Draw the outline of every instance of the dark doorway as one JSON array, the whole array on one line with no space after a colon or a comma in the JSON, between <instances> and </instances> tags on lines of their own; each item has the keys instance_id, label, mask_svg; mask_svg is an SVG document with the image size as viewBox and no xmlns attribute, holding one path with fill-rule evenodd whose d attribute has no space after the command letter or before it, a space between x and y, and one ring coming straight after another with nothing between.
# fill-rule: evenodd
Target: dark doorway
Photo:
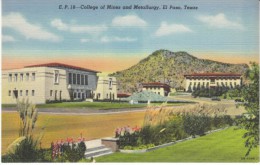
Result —
<instances>
[{"instance_id":1,"label":"dark doorway","mask_svg":"<svg viewBox=\"0 0 260 165\"><path fill-rule=\"evenodd\" d=\"M13 90L13 93L16 99L18 98L18 90Z\"/></svg>"},{"instance_id":2,"label":"dark doorway","mask_svg":"<svg viewBox=\"0 0 260 165\"><path fill-rule=\"evenodd\" d=\"M62 91L60 91L60 102L62 99Z\"/></svg>"}]
</instances>

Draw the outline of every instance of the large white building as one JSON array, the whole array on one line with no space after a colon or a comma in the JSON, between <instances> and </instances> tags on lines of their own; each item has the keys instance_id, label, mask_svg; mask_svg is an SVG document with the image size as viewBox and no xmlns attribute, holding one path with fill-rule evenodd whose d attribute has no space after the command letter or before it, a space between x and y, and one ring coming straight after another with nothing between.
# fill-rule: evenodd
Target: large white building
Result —
<instances>
[{"instance_id":1,"label":"large white building","mask_svg":"<svg viewBox=\"0 0 260 165\"><path fill-rule=\"evenodd\" d=\"M20 69L2 70L2 104L12 104L16 103L16 100L27 99L31 102L37 104L42 104L52 100L82 100L93 97L93 93L97 86L97 75L98 71L96 71L84 68L58 63L49 63L45 64L27 66Z\"/></svg>"},{"instance_id":2,"label":"large white building","mask_svg":"<svg viewBox=\"0 0 260 165\"><path fill-rule=\"evenodd\" d=\"M224 86L232 88L237 86L241 86L242 82L242 78L241 74L231 73L193 73L195 74L190 74L184 75L186 84L185 87L185 91L192 91L198 87L198 86L202 86L212 88L219 86Z\"/></svg>"},{"instance_id":3,"label":"large white building","mask_svg":"<svg viewBox=\"0 0 260 165\"><path fill-rule=\"evenodd\" d=\"M117 98L117 82L115 77L103 76L104 77L100 77L102 76L98 77L97 88L94 92L94 97L92 97L96 100L107 100L111 101L112 100L116 100Z\"/></svg>"}]
</instances>

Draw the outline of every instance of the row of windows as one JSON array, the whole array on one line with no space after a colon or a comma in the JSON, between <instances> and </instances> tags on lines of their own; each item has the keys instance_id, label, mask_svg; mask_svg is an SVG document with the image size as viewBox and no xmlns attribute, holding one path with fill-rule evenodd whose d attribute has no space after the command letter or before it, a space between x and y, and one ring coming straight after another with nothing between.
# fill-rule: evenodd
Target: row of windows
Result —
<instances>
[{"instance_id":1,"label":"row of windows","mask_svg":"<svg viewBox=\"0 0 260 165\"><path fill-rule=\"evenodd\" d=\"M50 95L52 98L54 92L54 96L57 97L58 91L56 89L55 91L51 90L50 91ZM59 93L61 96L62 92L62 91L59 91Z\"/></svg>"},{"instance_id":2,"label":"row of windows","mask_svg":"<svg viewBox=\"0 0 260 165\"><path fill-rule=\"evenodd\" d=\"M145 88L148 90L156 90L156 89L160 90L160 87L155 87L153 88Z\"/></svg>"},{"instance_id":3,"label":"row of windows","mask_svg":"<svg viewBox=\"0 0 260 165\"><path fill-rule=\"evenodd\" d=\"M11 81L16 82L18 81L18 76L19 74L19 79L20 81L24 81L25 78L25 81L29 81L30 75L30 73L19 73L21 74L16 73L14 74L9 74L8 79L9 82L13 82ZM31 76L31 81L35 81L35 73L32 73Z\"/></svg>"},{"instance_id":4,"label":"row of windows","mask_svg":"<svg viewBox=\"0 0 260 165\"><path fill-rule=\"evenodd\" d=\"M85 75L73 73L69 73L68 82L69 84L80 85L88 85L88 75Z\"/></svg>"},{"instance_id":5,"label":"row of windows","mask_svg":"<svg viewBox=\"0 0 260 165\"><path fill-rule=\"evenodd\" d=\"M218 83L220 82L215 83L218 85L226 85L227 87L228 83L227 82L223 83L225 82ZM205 83L206 82L200 83L199 81L198 85L200 85L200 84L204 86L205 84L208 85L209 85L209 82ZM233 83L231 82L228 84L236 86L238 84L235 82ZM194 84L192 85L195 86L198 84L196 82L192 83L191 81L190 84L190 85Z\"/></svg>"},{"instance_id":6,"label":"row of windows","mask_svg":"<svg viewBox=\"0 0 260 165\"><path fill-rule=\"evenodd\" d=\"M8 92L8 96L12 96L13 94L14 97L23 96L30 96L28 95L33 96L35 96L35 90L31 90L30 94L29 91L30 90L25 90L25 93L23 93L23 90L12 90L14 91L9 90Z\"/></svg>"},{"instance_id":7,"label":"row of windows","mask_svg":"<svg viewBox=\"0 0 260 165\"><path fill-rule=\"evenodd\" d=\"M86 94L84 93L78 92L74 92L73 95L74 99L85 99L86 98Z\"/></svg>"},{"instance_id":8,"label":"row of windows","mask_svg":"<svg viewBox=\"0 0 260 165\"><path fill-rule=\"evenodd\" d=\"M188 82L206 82L211 81L212 82L217 81L221 81L216 79L212 79L208 80L202 80L204 81L200 80L191 80ZM222 80L222 81L223 82L237 82L237 80Z\"/></svg>"},{"instance_id":9,"label":"row of windows","mask_svg":"<svg viewBox=\"0 0 260 165\"><path fill-rule=\"evenodd\" d=\"M241 78L237 78L223 77L218 77L220 78L215 78L213 79L220 80L236 80ZM208 80L213 78L187 78L185 79L196 80Z\"/></svg>"}]
</instances>

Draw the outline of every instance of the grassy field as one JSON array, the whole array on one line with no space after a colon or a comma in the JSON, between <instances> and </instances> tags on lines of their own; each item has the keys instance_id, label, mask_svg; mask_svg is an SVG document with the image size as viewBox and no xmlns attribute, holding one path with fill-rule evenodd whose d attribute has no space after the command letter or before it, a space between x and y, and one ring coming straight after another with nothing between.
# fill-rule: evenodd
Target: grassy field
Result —
<instances>
[{"instance_id":1,"label":"grassy field","mask_svg":"<svg viewBox=\"0 0 260 165\"><path fill-rule=\"evenodd\" d=\"M42 147L50 147L50 143L57 140L64 139L71 137L76 139L80 137L80 133L87 139L92 139L105 137L110 136L114 136L114 130L118 127L122 127L128 125L132 127L136 126L140 126L143 124L144 112L130 112L128 113L117 114L105 115L69 115L57 115L39 114L39 115L36 127L39 128L34 132L39 134L39 129L44 126L46 127L44 136L42 140ZM18 113L12 112L13 113L2 112L2 154L5 153L7 148L10 143L18 137L19 122L19 118Z\"/></svg>"},{"instance_id":2,"label":"grassy field","mask_svg":"<svg viewBox=\"0 0 260 165\"><path fill-rule=\"evenodd\" d=\"M132 154L117 153L110 155L97 158L96 159L97 162L259 162L259 148L253 150L250 156L246 158L244 156L246 152L246 148L244 146L244 139L242 139L242 136L245 131L243 130L234 130L234 127L218 132L188 141L182 142L175 145L170 146L146 153Z\"/></svg>"}]
</instances>

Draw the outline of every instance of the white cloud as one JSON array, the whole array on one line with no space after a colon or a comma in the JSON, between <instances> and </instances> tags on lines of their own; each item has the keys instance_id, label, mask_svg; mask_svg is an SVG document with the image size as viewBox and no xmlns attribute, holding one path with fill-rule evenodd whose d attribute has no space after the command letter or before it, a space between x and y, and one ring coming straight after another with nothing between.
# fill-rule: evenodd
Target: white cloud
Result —
<instances>
[{"instance_id":1,"label":"white cloud","mask_svg":"<svg viewBox=\"0 0 260 165\"><path fill-rule=\"evenodd\" d=\"M100 41L103 43L114 42L133 42L138 40L135 38L123 37L125 38L117 37L109 37L105 36L103 37L102 37Z\"/></svg>"},{"instance_id":2,"label":"white cloud","mask_svg":"<svg viewBox=\"0 0 260 165\"><path fill-rule=\"evenodd\" d=\"M82 43L86 43L91 41L92 40L88 39L82 38L84 39L80 39L81 44Z\"/></svg>"},{"instance_id":3,"label":"white cloud","mask_svg":"<svg viewBox=\"0 0 260 165\"><path fill-rule=\"evenodd\" d=\"M32 39L39 40L48 41L57 42L61 40L58 36L50 32L49 32L39 25L34 24L30 23L19 13L10 13L10 14L3 16L2 22L2 26L5 28L10 28L18 32L26 38L28 39Z\"/></svg>"},{"instance_id":4,"label":"white cloud","mask_svg":"<svg viewBox=\"0 0 260 165\"><path fill-rule=\"evenodd\" d=\"M221 13L218 14L214 16L206 15L203 16L203 15L197 17L198 20L202 22L207 24L209 26L217 28L235 29L243 30L244 29L243 25L237 22L229 20L230 19L226 18L225 14Z\"/></svg>"},{"instance_id":5,"label":"white cloud","mask_svg":"<svg viewBox=\"0 0 260 165\"><path fill-rule=\"evenodd\" d=\"M188 27L184 25L180 24L169 24L166 22L162 22L159 28L155 33L155 36L159 37L167 35L171 35L175 33L181 33L188 32L192 32L192 30Z\"/></svg>"},{"instance_id":6,"label":"white cloud","mask_svg":"<svg viewBox=\"0 0 260 165\"><path fill-rule=\"evenodd\" d=\"M74 33L80 33L95 34L99 34L107 30L107 26L105 25L94 25L96 26L84 25L68 24L61 22L63 21L59 19L55 19L51 21L51 25L59 30L64 31L68 31Z\"/></svg>"},{"instance_id":7,"label":"white cloud","mask_svg":"<svg viewBox=\"0 0 260 165\"><path fill-rule=\"evenodd\" d=\"M147 22L142 19L139 17L135 15L127 15L125 16L119 16L115 17L112 21L112 25L114 26L123 27L143 27L147 26Z\"/></svg>"},{"instance_id":8,"label":"white cloud","mask_svg":"<svg viewBox=\"0 0 260 165\"><path fill-rule=\"evenodd\" d=\"M5 42L14 42L17 40L12 36L6 35L2 35L2 41Z\"/></svg>"}]
</instances>

